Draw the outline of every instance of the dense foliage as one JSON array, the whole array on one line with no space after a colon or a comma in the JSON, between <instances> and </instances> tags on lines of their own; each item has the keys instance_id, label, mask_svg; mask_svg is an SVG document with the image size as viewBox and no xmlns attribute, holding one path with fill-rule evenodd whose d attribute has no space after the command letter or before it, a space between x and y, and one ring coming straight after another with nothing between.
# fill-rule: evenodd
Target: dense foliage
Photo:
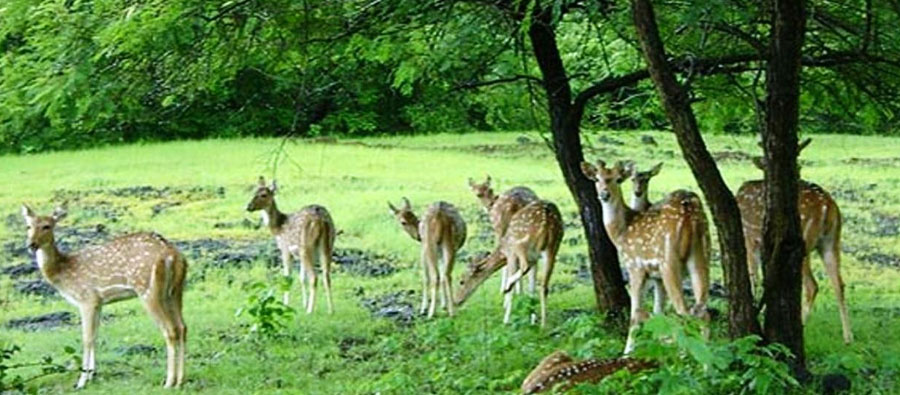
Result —
<instances>
[{"instance_id":1,"label":"dense foliage","mask_svg":"<svg viewBox=\"0 0 900 395\"><path fill-rule=\"evenodd\" d=\"M0 152L26 152L84 146L109 142L218 136L354 134L531 128L544 125L544 113L532 104L542 102L537 70L521 26L476 1L347 0L339 1L180 0L139 2L124 0L6 0L0 8ZM892 2L858 2L813 1L806 52L810 57L833 53L827 68L808 68L804 73L803 126L811 130L862 133L894 133L900 77L895 68L900 44L895 27L900 11ZM643 64L631 29L627 2L556 1L556 6L582 9L557 20L560 47L572 73L573 87L580 89L601 78L639 70ZM754 54L767 29L764 10L737 0L665 3L660 13L668 49L676 60L685 62L737 53ZM759 66L751 62L732 72L698 80L691 87L706 131L737 132L754 130ZM588 126L600 128L644 128L664 125L648 81L617 90L611 100L596 100L586 111ZM859 55L856 62L843 62L841 55Z\"/></svg>"}]
</instances>

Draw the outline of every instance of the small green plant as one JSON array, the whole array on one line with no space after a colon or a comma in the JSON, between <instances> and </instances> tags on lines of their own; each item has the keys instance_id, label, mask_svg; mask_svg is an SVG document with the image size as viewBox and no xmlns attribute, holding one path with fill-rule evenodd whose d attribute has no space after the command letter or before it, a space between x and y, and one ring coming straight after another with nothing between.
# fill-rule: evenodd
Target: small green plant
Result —
<instances>
[{"instance_id":1,"label":"small green plant","mask_svg":"<svg viewBox=\"0 0 900 395\"><path fill-rule=\"evenodd\" d=\"M265 337L274 337L286 326L287 322L294 314L294 309L282 303L280 299L280 293L290 289L292 282L291 277L282 277L276 287L269 287L265 282L257 282L247 285L246 289L250 292L244 306L237 309L235 316L248 315L251 320L249 328L249 334Z\"/></svg>"},{"instance_id":2,"label":"small green plant","mask_svg":"<svg viewBox=\"0 0 900 395\"><path fill-rule=\"evenodd\" d=\"M0 393L5 393L8 391L14 391L25 392L25 385L29 382L45 376L66 372L71 370L64 363L57 363L51 355L46 355L36 362L16 363L12 363L12 359L15 354L21 351L21 347L14 344L5 344L0 346ZM74 348L67 346L64 349L66 356L74 362L74 366L80 366L80 359L75 352ZM25 376L18 374L12 374L13 371L24 369L29 368L37 369L38 372L30 376Z\"/></svg>"}]
</instances>

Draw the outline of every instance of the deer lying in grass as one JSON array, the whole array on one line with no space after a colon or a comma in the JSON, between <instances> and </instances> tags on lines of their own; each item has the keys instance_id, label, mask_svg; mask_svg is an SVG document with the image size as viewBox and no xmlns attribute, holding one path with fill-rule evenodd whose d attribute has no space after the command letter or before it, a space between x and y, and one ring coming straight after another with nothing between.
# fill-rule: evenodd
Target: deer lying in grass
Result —
<instances>
[{"instance_id":1,"label":"deer lying in grass","mask_svg":"<svg viewBox=\"0 0 900 395\"><path fill-rule=\"evenodd\" d=\"M632 373L652 368L656 366L653 362L628 358L621 358L604 360L592 359L576 361L562 351L555 351L543 359L524 380L521 389L523 394L533 394L553 390L563 393L580 383L596 383L608 376L622 369L626 369Z\"/></svg>"},{"instance_id":2,"label":"deer lying in grass","mask_svg":"<svg viewBox=\"0 0 900 395\"><path fill-rule=\"evenodd\" d=\"M804 297L802 305L802 322L806 322L813 306L818 290L818 286L810 266L810 252L816 250L824 262L825 270L833 286L838 305L842 327L844 343L852 343L853 336L844 293L844 285L840 271L841 246L840 246L842 219L839 208L828 192L816 184L800 180L799 187L799 209L802 234L806 249L802 270ZM756 290L761 262L762 228L765 211L765 185L763 180L754 180L743 183L736 196L741 214L747 252L747 261L751 282ZM755 157L754 164L761 169L766 169L762 157ZM806 139L798 146L801 151L812 140Z\"/></svg>"},{"instance_id":3,"label":"deer lying in grass","mask_svg":"<svg viewBox=\"0 0 900 395\"><path fill-rule=\"evenodd\" d=\"M460 289L455 300L455 304L461 305L487 277L505 264L507 276L502 288L505 293L504 308L505 306L504 323L509 323L513 304L513 287L525 274L532 270L537 262L528 260L530 254L538 252L542 255L544 264L540 281L539 292L541 308L541 327L546 326L546 302L550 280L561 240L563 236L563 225L561 215L556 205L549 201L539 200L531 203L514 214L510 220L507 231L494 252L480 263L470 266L470 270L463 276Z\"/></svg>"},{"instance_id":4,"label":"deer lying in grass","mask_svg":"<svg viewBox=\"0 0 900 395\"><path fill-rule=\"evenodd\" d=\"M421 261L423 268L422 280L423 285L421 311L424 315L427 307L428 318L433 317L436 307L438 288L440 286L441 305L446 307L450 316L454 316L452 274L455 257L460 248L464 245L466 238L466 224L456 208L449 203L441 201L433 203L427 208L420 221L413 212L409 200L403 197L404 205L399 209L388 202L391 212L399 222L404 230L415 240L421 243ZM442 252L442 263L438 263L438 252Z\"/></svg>"},{"instance_id":5,"label":"deer lying in grass","mask_svg":"<svg viewBox=\"0 0 900 395\"><path fill-rule=\"evenodd\" d=\"M582 161L582 170L585 176L595 182L598 195L603 211L604 224L609 235L618 250L620 258L629 274L631 302L631 325L624 353L629 354L634 350L634 330L647 316L642 307L641 301L644 282L649 275L661 276L665 291L679 315L688 315L681 286L682 273L686 270L690 273L692 286L696 300L690 313L705 321L709 320L707 305L709 285L709 240L708 223L699 198L696 194L686 191L677 191L645 212L636 212L625 205L620 187L627 174L621 162L608 169L603 161L598 161L597 166Z\"/></svg>"},{"instance_id":6,"label":"deer lying in grass","mask_svg":"<svg viewBox=\"0 0 900 395\"><path fill-rule=\"evenodd\" d=\"M532 202L538 200L537 195L529 188L522 186L513 187L499 196L495 194L491 186L491 177L488 175L483 183L478 183L469 177L468 182L471 190L479 200L489 216L496 244L499 245L507 229L510 220L514 214ZM535 287L535 272L530 272L529 281L529 290L533 295ZM503 271L501 282L501 293L506 280L507 271ZM516 292L521 292L521 283L517 284Z\"/></svg>"},{"instance_id":7,"label":"deer lying in grass","mask_svg":"<svg viewBox=\"0 0 900 395\"><path fill-rule=\"evenodd\" d=\"M89 247L73 253L64 253L58 250L54 237L54 228L66 215L65 209L57 208L51 216L40 216L23 204L22 211L27 227L27 248L34 254L43 277L68 301L80 309L83 347L82 370L75 388L83 388L93 377L95 370L95 341L102 305L138 296L163 333L167 348L167 368L166 387L180 386L184 380L185 343L187 330L182 317L182 296L187 264L183 256L172 244L156 233L138 233L122 236L101 245Z\"/></svg>"},{"instance_id":8,"label":"deer lying in grass","mask_svg":"<svg viewBox=\"0 0 900 395\"><path fill-rule=\"evenodd\" d=\"M256 192L247 207L247 212L261 211L264 224L268 227L275 238L282 260L284 277L291 277L291 257L299 259L301 266L299 277L301 285L301 294L308 314L313 312L315 307L317 280L314 264L317 259L321 267L329 314L333 313L330 270L336 234L335 227L329 212L325 207L318 205L309 205L292 214L283 214L277 207L274 197L278 188L274 180L271 186L267 186L264 178L260 176ZM283 304L289 304L289 290L283 293ZM307 278L309 283L309 296L307 292Z\"/></svg>"}]
</instances>

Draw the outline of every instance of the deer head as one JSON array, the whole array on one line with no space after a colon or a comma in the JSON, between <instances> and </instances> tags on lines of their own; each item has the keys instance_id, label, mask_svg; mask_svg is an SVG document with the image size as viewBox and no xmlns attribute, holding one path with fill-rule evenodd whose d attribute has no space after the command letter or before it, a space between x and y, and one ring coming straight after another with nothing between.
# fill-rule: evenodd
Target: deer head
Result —
<instances>
[{"instance_id":1,"label":"deer head","mask_svg":"<svg viewBox=\"0 0 900 395\"><path fill-rule=\"evenodd\" d=\"M630 175L630 177L633 183L633 194L638 197L644 196L647 194L649 182L651 179L659 174L663 163L660 162L647 171L637 171L636 167L633 162L627 162L625 169L626 169L626 174Z\"/></svg>"},{"instance_id":2,"label":"deer head","mask_svg":"<svg viewBox=\"0 0 900 395\"><path fill-rule=\"evenodd\" d=\"M255 194L247 206L247 211L251 212L270 208L274 203L274 196L278 188L276 183L273 179L271 186L267 185L264 177L260 176Z\"/></svg>"},{"instance_id":3,"label":"deer head","mask_svg":"<svg viewBox=\"0 0 900 395\"><path fill-rule=\"evenodd\" d=\"M501 268L506 264L506 257L497 247L491 254L485 257L472 257L468 265L468 270L460 276L459 287L455 292L454 301L455 305L461 305L473 294L475 290L495 272Z\"/></svg>"},{"instance_id":4,"label":"deer head","mask_svg":"<svg viewBox=\"0 0 900 395\"><path fill-rule=\"evenodd\" d=\"M755 156L751 158L753 165L761 170L765 171L766 167L766 160L764 156ZM798 144L797 153L798 157L807 146L811 143L812 139L810 138L806 138ZM758 145L760 148L765 149L763 143L759 141ZM801 167L798 162L797 167L798 174L801 168Z\"/></svg>"},{"instance_id":5,"label":"deer head","mask_svg":"<svg viewBox=\"0 0 900 395\"><path fill-rule=\"evenodd\" d=\"M410 235L414 239L421 242L421 237L419 233L419 221L417 217L413 212L409 200L405 197L403 197L403 204L401 208L396 208L392 203L388 202L388 205L391 211L402 227L404 231Z\"/></svg>"},{"instance_id":6,"label":"deer head","mask_svg":"<svg viewBox=\"0 0 900 395\"><path fill-rule=\"evenodd\" d=\"M616 163L612 168L607 168L604 161L598 160L596 166L586 162L581 162L581 168L584 175L589 179L594 182L598 197L603 203L608 203L616 199L621 199L621 191L620 184L627 178L628 173L625 169L625 164L621 161Z\"/></svg>"},{"instance_id":7,"label":"deer head","mask_svg":"<svg viewBox=\"0 0 900 395\"><path fill-rule=\"evenodd\" d=\"M471 178L468 179L469 187L482 204L482 205L489 208L497 197L494 192L491 186L491 179L490 175L486 175L486 180L482 183L477 183Z\"/></svg>"},{"instance_id":8,"label":"deer head","mask_svg":"<svg viewBox=\"0 0 900 395\"><path fill-rule=\"evenodd\" d=\"M22 214L25 220L27 227L27 233L26 246L30 252L35 253L38 249L52 245L54 241L53 231L57 223L67 215L66 209L61 206L56 208L50 216L38 216L28 205L22 204Z\"/></svg>"}]
</instances>

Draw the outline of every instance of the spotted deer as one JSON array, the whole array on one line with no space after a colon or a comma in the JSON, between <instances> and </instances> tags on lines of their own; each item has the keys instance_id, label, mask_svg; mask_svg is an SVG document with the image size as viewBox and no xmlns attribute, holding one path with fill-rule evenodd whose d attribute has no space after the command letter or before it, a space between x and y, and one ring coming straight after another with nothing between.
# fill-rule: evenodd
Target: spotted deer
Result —
<instances>
[{"instance_id":1,"label":"spotted deer","mask_svg":"<svg viewBox=\"0 0 900 395\"><path fill-rule=\"evenodd\" d=\"M79 308L81 318L83 348L81 373L75 388L83 388L94 376L96 364L95 355L95 342L102 306L114 302L138 297L164 335L167 351L167 375L164 383L166 387L179 387L184 381L185 344L187 329L182 318L182 297L187 268L187 262L175 246L156 233L138 233L122 236L104 244L88 247L73 253L64 253L57 248L54 237L54 228L66 215L65 209L57 208L50 217L37 215L30 207L23 205L22 211L27 227L27 248L34 254L43 277L69 302Z\"/></svg>"},{"instance_id":2,"label":"spotted deer","mask_svg":"<svg viewBox=\"0 0 900 395\"><path fill-rule=\"evenodd\" d=\"M542 255L544 263L539 285L539 293L541 308L541 327L546 325L547 298L550 280L563 233L563 224L560 212L554 203L543 200L538 200L529 204L514 214L510 220L508 228L501 241L492 254L477 264L470 266L469 271L463 275L460 289L454 304L461 305L488 276L502 267L504 259L507 275L502 289L505 293L504 306L504 323L509 323L513 304L513 287L523 276L533 269L537 262L529 259L529 255L535 253Z\"/></svg>"},{"instance_id":3,"label":"spotted deer","mask_svg":"<svg viewBox=\"0 0 900 395\"><path fill-rule=\"evenodd\" d=\"M816 184L800 180L799 187L799 208L802 234L807 252L802 265L802 273L804 296L802 307L802 322L806 322L811 311L818 291L818 286L810 266L810 251L816 250L824 263L825 270L833 286L838 305L842 327L844 342L848 344L852 342L853 336L844 293L844 284L840 271L842 217L838 206L828 192ZM762 228L765 212L765 185L763 180L754 180L743 183L736 196L741 215L747 253L747 261L751 282L755 290L759 282L759 267L761 263ZM765 169L764 158L754 157L754 164L761 169ZM807 139L799 145L799 150L805 148L811 140Z\"/></svg>"},{"instance_id":4,"label":"spotted deer","mask_svg":"<svg viewBox=\"0 0 900 395\"><path fill-rule=\"evenodd\" d=\"M638 325L648 317L641 304L643 286L648 276L658 276L662 278L663 287L678 314L688 315L681 286L682 273L688 270L696 301L689 313L707 322L709 318L707 307L709 284L709 254L710 248L708 224L700 199L696 194L686 191L677 191L644 212L636 212L625 205L619 185L628 177L622 161L608 169L603 161L598 161L596 166L583 161L581 167L585 176L594 182L603 211L604 226L617 249L621 260L628 272L631 300L631 325L624 352L629 355L634 349L634 332ZM704 326L705 335L708 331L708 326Z\"/></svg>"},{"instance_id":5,"label":"spotted deer","mask_svg":"<svg viewBox=\"0 0 900 395\"><path fill-rule=\"evenodd\" d=\"M488 213L496 242L498 246L507 229L509 222L513 215L531 202L538 200L537 195L529 188L522 186L513 187L500 195L495 194L491 185L491 177L487 174L485 182L479 183L470 178L468 182L470 188ZM533 295L535 287L535 272L531 271L529 279L529 289ZM501 292L506 280L507 271L502 271ZM521 283L518 284L516 291L521 293Z\"/></svg>"},{"instance_id":6,"label":"spotted deer","mask_svg":"<svg viewBox=\"0 0 900 395\"><path fill-rule=\"evenodd\" d=\"M277 208L275 197L278 187L274 180L270 186L266 184L264 177L260 177L256 191L247 208L248 212L261 211L263 221L274 237L280 253L283 266L283 276L291 277L291 258L297 258L302 266L299 275L301 287L301 294L307 314L311 314L315 307L317 283L318 281L314 265L317 260L321 268L329 315L333 312L333 305L331 287L331 271L332 256L336 234L335 227L330 214L325 207L318 205L309 205L292 214L284 214ZM289 304L289 290L283 293L283 304ZM307 296L307 281L310 293Z\"/></svg>"},{"instance_id":7,"label":"spotted deer","mask_svg":"<svg viewBox=\"0 0 900 395\"><path fill-rule=\"evenodd\" d=\"M562 351L555 351L543 359L524 380L521 388L523 395L534 394L554 390L561 394L581 383L596 383L606 377L624 369L634 373L644 370L653 368L657 365L650 361L627 358L619 358L602 360L598 359L590 359L577 361Z\"/></svg>"},{"instance_id":8,"label":"spotted deer","mask_svg":"<svg viewBox=\"0 0 900 395\"><path fill-rule=\"evenodd\" d=\"M438 287L440 287L441 305L446 307L450 316L454 315L455 311L452 281L452 273L456 254L466 241L466 224L459 212L452 204L441 201L433 203L427 208L420 221L413 211L408 199L404 197L401 209L388 202L391 212L410 237L421 243L422 284L423 288L422 294L421 313L427 312L429 318L433 317L436 307L436 301L438 297ZM437 260L439 251L442 255L441 264Z\"/></svg>"}]
</instances>

